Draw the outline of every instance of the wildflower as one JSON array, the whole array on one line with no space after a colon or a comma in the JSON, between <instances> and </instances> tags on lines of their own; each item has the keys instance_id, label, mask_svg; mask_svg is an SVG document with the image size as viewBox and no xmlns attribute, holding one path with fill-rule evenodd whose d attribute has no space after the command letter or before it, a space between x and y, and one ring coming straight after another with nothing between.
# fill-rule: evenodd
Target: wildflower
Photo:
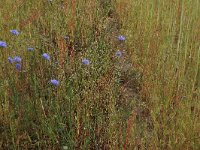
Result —
<instances>
[{"instance_id":1,"label":"wildflower","mask_svg":"<svg viewBox=\"0 0 200 150\"><path fill-rule=\"evenodd\" d=\"M13 64L12 63L14 62L13 58L9 57L8 58L9 63Z\"/></svg>"},{"instance_id":2,"label":"wildflower","mask_svg":"<svg viewBox=\"0 0 200 150\"><path fill-rule=\"evenodd\" d=\"M69 36L64 36L64 39L67 40L69 39Z\"/></svg>"},{"instance_id":3,"label":"wildflower","mask_svg":"<svg viewBox=\"0 0 200 150\"><path fill-rule=\"evenodd\" d=\"M82 62L84 65L89 65L90 63L91 62L87 59L83 59Z\"/></svg>"},{"instance_id":4,"label":"wildflower","mask_svg":"<svg viewBox=\"0 0 200 150\"><path fill-rule=\"evenodd\" d=\"M0 47L3 48L7 47L7 46L6 42L2 41L0 41Z\"/></svg>"},{"instance_id":5,"label":"wildflower","mask_svg":"<svg viewBox=\"0 0 200 150\"><path fill-rule=\"evenodd\" d=\"M55 65L59 65L59 62L55 62Z\"/></svg>"},{"instance_id":6,"label":"wildflower","mask_svg":"<svg viewBox=\"0 0 200 150\"><path fill-rule=\"evenodd\" d=\"M122 52L120 51L118 51L114 54L118 57L121 57L122 56Z\"/></svg>"},{"instance_id":7,"label":"wildflower","mask_svg":"<svg viewBox=\"0 0 200 150\"><path fill-rule=\"evenodd\" d=\"M18 71L21 70L21 64L19 63L18 62L15 66Z\"/></svg>"},{"instance_id":8,"label":"wildflower","mask_svg":"<svg viewBox=\"0 0 200 150\"><path fill-rule=\"evenodd\" d=\"M47 60L50 60L50 56L46 53L45 53L41 55L43 56L42 57Z\"/></svg>"},{"instance_id":9,"label":"wildflower","mask_svg":"<svg viewBox=\"0 0 200 150\"><path fill-rule=\"evenodd\" d=\"M10 31L12 34L17 36L18 34L19 36L19 32L16 30L10 30Z\"/></svg>"},{"instance_id":10,"label":"wildflower","mask_svg":"<svg viewBox=\"0 0 200 150\"><path fill-rule=\"evenodd\" d=\"M53 85L58 86L59 85L59 81L55 79L52 79L51 82Z\"/></svg>"},{"instance_id":11,"label":"wildflower","mask_svg":"<svg viewBox=\"0 0 200 150\"><path fill-rule=\"evenodd\" d=\"M19 63L22 61L21 57L17 56L16 56L13 58L14 62Z\"/></svg>"},{"instance_id":12,"label":"wildflower","mask_svg":"<svg viewBox=\"0 0 200 150\"><path fill-rule=\"evenodd\" d=\"M27 50L29 51L33 51L35 49L31 47L28 47Z\"/></svg>"},{"instance_id":13,"label":"wildflower","mask_svg":"<svg viewBox=\"0 0 200 150\"><path fill-rule=\"evenodd\" d=\"M125 37L121 35L119 37L118 35L118 40L121 41L125 41Z\"/></svg>"}]
</instances>

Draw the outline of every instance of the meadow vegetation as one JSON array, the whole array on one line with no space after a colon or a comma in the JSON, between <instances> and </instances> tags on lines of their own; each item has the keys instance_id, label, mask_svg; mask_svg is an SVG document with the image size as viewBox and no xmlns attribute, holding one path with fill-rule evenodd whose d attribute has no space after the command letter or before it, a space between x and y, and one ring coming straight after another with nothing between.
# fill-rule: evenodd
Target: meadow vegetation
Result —
<instances>
[{"instance_id":1,"label":"meadow vegetation","mask_svg":"<svg viewBox=\"0 0 200 150\"><path fill-rule=\"evenodd\" d=\"M125 149L129 150L138 149L158 150L179 149L198 150L200 146L200 0L194 0L60 0L5 0L0 3L0 84L0 149L66 149L70 150L77 149Z\"/></svg>"}]
</instances>

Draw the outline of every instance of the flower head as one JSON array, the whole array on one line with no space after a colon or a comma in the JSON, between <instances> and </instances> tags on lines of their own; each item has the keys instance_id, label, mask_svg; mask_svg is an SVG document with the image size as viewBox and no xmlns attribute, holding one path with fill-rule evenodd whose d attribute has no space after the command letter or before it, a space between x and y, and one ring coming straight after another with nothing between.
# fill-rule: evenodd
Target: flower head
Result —
<instances>
[{"instance_id":1,"label":"flower head","mask_svg":"<svg viewBox=\"0 0 200 150\"><path fill-rule=\"evenodd\" d=\"M118 35L118 40L121 41L125 41L125 36L120 35L119 37Z\"/></svg>"},{"instance_id":2,"label":"flower head","mask_svg":"<svg viewBox=\"0 0 200 150\"><path fill-rule=\"evenodd\" d=\"M30 47L28 47L27 50L30 51L34 51L34 48Z\"/></svg>"},{"instance_id":3,"label":"flower head","mask_svg":"<svg viewBox=\"0 0 200 150\"><path fill-rule=\"evenodd\" d=\"M64 39L67 40L69 39L69 36L64 36Z\"/></svg>"},{"instance_id":4,"label":"flower head","mask_svg":"<svg viewBox=\"0 0 200 150\"><path fill-rule=\"evenodd\" d=\"M21 57L17 56L16 55L13 59L14 62L19 63L22 61Z\"/></svg>"},{"instance_id":5,"label":"flower head","mask_svg":"<svg viewBox=\"0 0 200 150\"><path fill-rule=\"evenodd\" d=\"M50 60L50 56L46 53L45 53L41 55L43 56L42 57L47 60Z\"/></svg>"},{"instance_id":6,"label":"flower head","mask_svg":"<svg viewBox=\"0 0 200 150\"><path fill-rule=\"evenodd\" d=\"M18 62L15 66L18 71L21 70L21 64L19 63Z\"/></svg>"},{"instance_id":7,"label":"flower head","mask_svg":"<svg viewBox=\"0 0 200 150\"><path fill-rule=\"evenodd\" d=\"M0 47L3 48L7 47L7 46L6 42L2 41L0 41Z\"/></svg>"},{"instance_id":8,"label":"flower head","mask_svg":"<svg viewBox=\"0 0 200 150\"><path fill-rule=\"evenodd\" d=\"M59 65L59 62L57 61L53 64L58 65Z\"/></svg>"},{"instance_id":9,"label":"flower head","mask_svg":"<svg viewBox=\"0 0 200 150\"><path fill-rule=\"evenodd\" d=\"M118 57L121 57L122 56L122 52L120 51L118 51L114 54Z\"/></svg>"},{"instance_id":10,"label":"flower head","mask_svg":"<svg viewBox=\"0 0 200 150\"><path fill-rule=\"evenodd\" d=\"M18 34L19 36L19 32L16 30L10 30L10 31L12 34L17 36Z\"/></svg>"},{"instance_id":11,"label":"flower head","mask_svg":"<svg viewBox=\"0 0 200 150\"><path fill-rule=\"evenodd\" d=\"M9 63L13 64L12 63L14 62L13 58L9 57L8 58Z\"/></svg>"},{"instance_id":12,"label":"flower head","mask_svg":"<svg viewBox=\"0 0 200 150\"><path fill-rule=\"evenodd\" d=\"M58 86L59 85L59 81L55 79L52 79L51 82L53 85Z\"/></svg>"},{"instance_id":13,"label":"flower head","mask_svg":"<svg viewBox=\"0 0 200 150\"><path fill-rule=\"evenodd\" d=\"M84 65L89 65L90 63L91 62L87 59L83 59L82 62Z\"/></svg>"}]
</instances>

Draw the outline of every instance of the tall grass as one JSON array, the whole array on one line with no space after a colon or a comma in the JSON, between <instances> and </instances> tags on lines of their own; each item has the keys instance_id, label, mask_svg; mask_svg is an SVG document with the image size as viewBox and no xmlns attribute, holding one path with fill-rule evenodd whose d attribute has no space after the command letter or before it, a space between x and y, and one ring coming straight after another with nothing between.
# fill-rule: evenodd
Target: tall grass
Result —
<instances>
[{"instance_id":1,"label":"tall grass","mask_svg":"<svg viewBox=\"0 0 200 150\"><path fill-rule=\"evenodd\" d=\"M1 49L0 56L1 61L0 68L0 100L1 104L0 111L0 148L5 149L126 149L198 149L200 145L199 99L200 95L199 87L200 83L200 42L199 29L200 5L198 0L185 1L133 0L55 0L51 1L31 0L27 1L23 0L6 0L0 3L0 32L0 41L7 41L8 48ZM9 64L7 57L22 56L22 71L16 71L14 64ZM118 35L126 35L126 42L120 42L116 40ZM50 82L52 78L60 81L60 86L53 86ZM17 37L10 33L11 29L18 29L20 33ZM116 50L120 50L124 53L120 59L115 56ZM51 59L48 61L42 58L42 53L48 53ZM90 61L89 65L81 64L84 57ZM27 47L34 47L34 51L27 51Z\"/></svg>"},{"instance_id":2,"label":"tall grass","mask_svg":"<svg viewBox=\"0 0 200 150\"><path fill-rule=\"evenodd\" d=\"M122 1L118 0L118 6L123 6L129 10L122 13L120 19L123 25L122 30L127 36L128 51L132 54L132 60L135 66L140 69L143 75L143 80L141 94L141 98L138 104L143 110L138 123L137 122L133 125L132 138L130 138L130 148L138 147L152 149L200 149L200 139L199 130L200 132L199 112L200 105L199 101L200 97L199 84L200 79L199 74L200 69L199 66L200 43L199 28L200 6L199 1L183 1L179 0L175 1L127 1ZM120 13L120 7L116 7ZM152 125L152 130L148 130Z\"/></svg>"}]
</instances>

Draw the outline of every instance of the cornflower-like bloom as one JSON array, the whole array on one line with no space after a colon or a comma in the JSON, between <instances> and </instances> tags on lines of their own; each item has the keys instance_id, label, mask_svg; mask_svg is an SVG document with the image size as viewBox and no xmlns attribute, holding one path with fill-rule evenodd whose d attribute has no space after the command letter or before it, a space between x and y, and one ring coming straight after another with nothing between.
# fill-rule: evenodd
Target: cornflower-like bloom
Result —
<instances>
[{"instance_id":1,"label":"cornflower-like bloom","mask_svg":"<svg viewBox=\"0 0 200 150\"><path fill-rule=\"evenodd\" d=\"M118 57L121 57L122 56L122 52L120 51L118 51L114 54Z\"/></svg>"},{"instance_id":2,"label":"cornflower-like bloom","mask_svg":"<svg viewBox=\"0 0 200 150\"><path fill-rule=\"evenodd\" d=\"M41 55L43 56L42 57L47 60L50 60L50 56L46 53L45 53Z\"/></svg>"},{"instance_id":3,"label":"cornflower-like bloom","mask_svg":"<svg viewBox=\"0 0 200 150\"><path fill-rule=\"evenodd\" d=\"M30 47L28 47L27 50L30 51L34 51L34 48Z\"/></svg>"},{"instance_id":4,"label":"cornflower-like bloom","mask_svg":"<svg viewBox=\"0 0 200 150\"><path fill-rule=\"evenodd\" d=\"M125 41L125 37L121 35L119 37L118 35L118 40L121 41Z\"/></svg>"},{"instance_id":5,"label":"cornflower-like bloom","mask_svg":"<svg viewBox=\"0 0 200 150\"><path fill-rule=\"evenodd\" d=\"M14 62L13 58L9 57L8 58L9 63L13 64L12 63Z\"/></svg>"},{"instance_id":6,"label":"cornflower-like bloom","mask_svg":"<svg viewBox=\"0 0 200 150\"><path fill-rule=\"evenodd\" d=\"M49 82L52 82L50 83L56 86L60 85L59 84L59 81L55 79L53 79Z\"/></svg>"},{"instance_id":7,"label":"cornflower-like bloom","mask_svg":"<svg viewBox=\"0 0 200 150\"><path fill-rule=\"evenodd\" d=\"M89 65L90 63L90 61L89 60L84 58L82 61L83 64L85 65Z\"/></svg>"},{"instance_id":8,"label":"cornflower-like bloom","mask_svg":"<svg viewBox=\"0 0 200 150\"><path fill-rule=\"evenodd\" d=\"M18 34L19 36L19 32L16 30L10 30L10 31L12 34L17 36Z\"/></svg>"},{"instance_id":9,"label":"cornflower-like bloom","mask_svg":"<svg viewBox=\"0 0 200 150\"><path fill-rule=\"evenodd\" d=\"M21 64L19 63L18 62L15 66L18 71L22 70L21 69Z\"/></svg>"},{"instance_id":10,"label":"cornflower-like bloom","mask_svg":"<svg viewBox=\"0 0 200 150\"><path fill-rule=\"evenodd\" d=\"M22 61L21 57L17 56L16 55L13 59L14 62L19 63Z\"/></svg>"},{"instance_id":11,"label":"cornflower-like bloom","mask_svg":"<svg viewBox=\"0 0 200 150\"><path fill-rule=\"evenodd\" d=\"M7 46L6 42L2 41L0 41L0 47L3 48L7 47Z\"/></svg>"}]
</instances>

